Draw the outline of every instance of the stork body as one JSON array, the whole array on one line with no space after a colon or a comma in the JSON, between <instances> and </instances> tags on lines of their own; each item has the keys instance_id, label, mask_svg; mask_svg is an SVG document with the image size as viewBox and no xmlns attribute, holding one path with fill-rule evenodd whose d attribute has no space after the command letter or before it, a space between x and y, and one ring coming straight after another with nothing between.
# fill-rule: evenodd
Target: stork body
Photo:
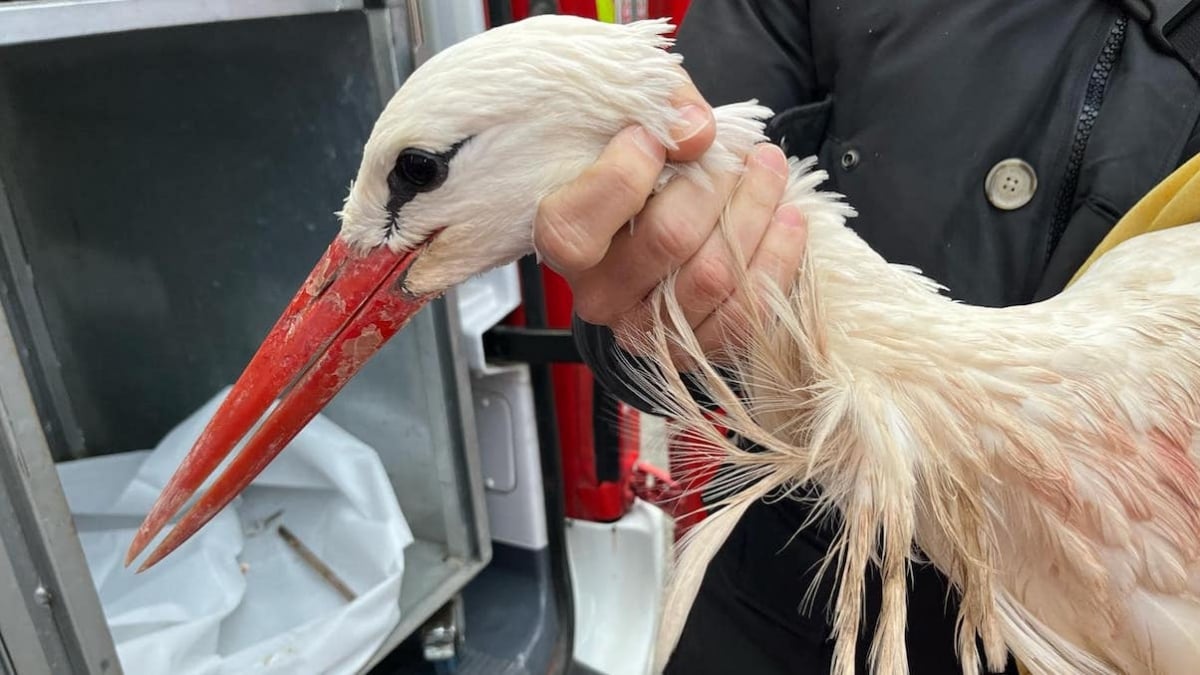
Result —
<instances>
[{"instance_id":1,"label":"stork body","mask_svg":"<svg viewBox=\"0 0 1200 675\"><path fill-rule=\"evenodd\" d=\"M663 367L636 371L679 425L725 452L734 489L722 509L689 534L673 576L659 644L660 664L675 644L706 566L749 503L815 481L823 487L823 507L837 510L844 525L829 558L843 580L834 603L837 673L851 673L866 564L881 566L885 599L871 654L877 672L905 672L905 573L919 549L952 579L963 596L959 645L967 673L982 668L974 637L982 636L989 667L1001 668L1008 648L1037 673L1190 672L1200 661L1200 444L1200 265L1200 225L1139 237L1112 250L1063 294L1037 304L995 310L953 303L916 270L887 263L845 225L854 212L837 195L816 191L825 176L810 161L794 162L786 199L804 211L811 232L801 279L789 289L745 277L739 283L759 285L766 303L740 321L730 385L705 359L667 282L654 295L664 317L645 334L629 336ZM538 201L581 173L621 127L639 123L666 145L677 115L668 96L683 81L677 58L663 51L665 22L616 26L567 17L539 17L484 33L436 55L410 78L379 117L342 216L342 231L300 290L147 518L128 555L137 557L278 396L281 400L236 459L144 563L150 565L178 546L232 499L422 304L464 279L533 251L531 226ZM750 103L717 108L717 140L700 162L668 166L659 184L683 178L706 186L718 172L740 170L771 111ZM743 452L715 431L670 364L672 344L696 361L704 389L726 412L720 423L759 445L761 452Z\"/></svg>"},{"instance_id":2,"label":"stork body","mask_svg":"<svg viewBox=\"0 0 1200 675\"><path fill-rule=\"evenodd\" d=\"M1003 670L1007 647L1034 673L1188 673L1200 662L1200 269L1200 224L1140 236L1114 249L1062 294L1041 303L1000 309L954 304L914 270L886 263L845 227L819 220L811 226L807 275L797 287L774 295L772 309L750 322L733 380L745 391L740 397L709 371L704 388L727 412L720 422L759 444L759 453L744 453L710 432L705 441L726 448L728 461L754 486L728 500L727 509L692 534L668 610L687 606L706 563L751 500L813 479L844 524L832 552L839 556L842 585L835 604L836 670L851 673L865 567L878 555L885 587L875 651L880 672L902 671L905 578L913 544L962 591L960 647L966 672L977 672L975 634L981 635L991 669ZM702 419L687 403L682 382L667 376L675 414L689 430L701 429ZM667 617L664 652L681 629L685 614ZM673 322L652 343L684 330Z\"/></svg>"}]
</instances>

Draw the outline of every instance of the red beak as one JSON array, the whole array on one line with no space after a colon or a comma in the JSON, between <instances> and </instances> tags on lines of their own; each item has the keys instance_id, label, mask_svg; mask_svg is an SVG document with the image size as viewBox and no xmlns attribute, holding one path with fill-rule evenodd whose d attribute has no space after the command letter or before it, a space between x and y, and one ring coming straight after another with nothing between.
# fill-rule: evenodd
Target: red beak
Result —
<instances>
[{"instance_id":1,"label":"red beak","mask_svg":"<svg viewBox=\"0 0 1200 675\"><path fill-rule=\"evenodd\" d=\"M422 249L396 254L383 245L363 255L352 250L339 238L332 243L276 323L216 413L164 489L135 536L126 557L126 566L136 559L285 390L286 395L222 473L139 568L139 572L151 567L188 539L240 493L393 335L428 302L431 296L413 296L402 287L405 274Z\"/></svg>"}]
</instances>

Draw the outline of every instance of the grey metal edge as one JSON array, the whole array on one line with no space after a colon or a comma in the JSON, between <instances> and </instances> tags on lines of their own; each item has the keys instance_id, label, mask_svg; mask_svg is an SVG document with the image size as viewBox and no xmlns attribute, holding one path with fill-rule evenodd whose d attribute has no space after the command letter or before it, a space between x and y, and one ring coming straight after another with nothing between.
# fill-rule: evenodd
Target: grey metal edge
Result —
<instances>
[{"instance_id":1,"label":"grey metal edge","mask_svg":"<svg viewBox=\"0 0 1200 675\"><path fill-rule=\"evenodd\" d=\"M21 354L42 374L42 381L45 391L34 392L34 400L45 408L41 410L43 416L43 432L49 435L48 442L51 447L62 447L70 458L77 459L83 456L84 440L70 403L61 368L36 292L32 271L26 258L14 217L11 202L3 178L0 176L0 248L10 271L13 297L17 306L12 309L20 315L16 320L23 324L32 354ZM10 328L15 343L22 331Z\"/></svg>"},{"instance_id":2,"label":"grey metal edge","mask_svg":"<svg viewBox=\"0 0 1200 675\"><path fill-rule=\"evenodd\" d=\"M15 2L0 2L0 45L27 43L98 34L184 25L364 9L364 0L149 0L20 0Z\"/></svg>"},{"instance_id":3,"label":"grey metal edge","mask_svg":"<svg viewBox=\"0 0 1200 675\"><path fill-rule=\"evenodd\" d=\"M57 634L71 672L83 675L120 672L119 662L111 636L104 622L92 620L104 616L50 451L39 424L38 417L6 315L0 311L0 461L0 471L4 471L5 491L15 513L17 526L26 546L24 552L30 564L16 574L19 594L26 606L43 608L43 615L33 617L33 623L50 627L38 632Z\"/></svg>"},{"instance_id":4,"label":"grey metal edge","mask_svg":"<svg viewBox=\"0 0 1200 675\"><path fill-rule=\"evenodd\" d=\"M26 602L21 592L22 587L27 586L17 574L14 564L15 551L9 551L4 540L0 537L0 609L0 662L0 673L11 675L48 671L51 660L38 637L34 618L28 610ZM4 502L7 495L0 485L0 502ZM11 508L6 504L1 504L0 508Z\"/></svg>"}]
</instances>

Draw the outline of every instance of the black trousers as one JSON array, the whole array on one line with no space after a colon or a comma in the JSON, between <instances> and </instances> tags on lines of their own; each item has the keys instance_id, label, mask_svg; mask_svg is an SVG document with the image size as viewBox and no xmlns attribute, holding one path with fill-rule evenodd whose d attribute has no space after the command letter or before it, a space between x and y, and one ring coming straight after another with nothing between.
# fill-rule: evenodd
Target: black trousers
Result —
<instances>
[{"instance_id":1,"label":"black trousers","mask_svg":"<svg viewBox=\"0 0 1200 675\"><path fill-rule=\"evenodd\" d=\"M788 500L753 505L710 565L677 648L665 671L666 675L725 675L828 674L834 649L828 619L835 588L833 568L826 572L810 605L801 605L833 536L832 524L814 525L793 538L807 514L805 503ZM915 566L910 583L907 646L911 674L918 675L956 675L962 671L955 653L956 593L948 593L948 582L932 565ZM867 673L866 659L881 601L879 577L868 577L864 627L859 634L857 672ZM1006 672L1017 675L1011 658Z\"/></svg>"}]
</instances>

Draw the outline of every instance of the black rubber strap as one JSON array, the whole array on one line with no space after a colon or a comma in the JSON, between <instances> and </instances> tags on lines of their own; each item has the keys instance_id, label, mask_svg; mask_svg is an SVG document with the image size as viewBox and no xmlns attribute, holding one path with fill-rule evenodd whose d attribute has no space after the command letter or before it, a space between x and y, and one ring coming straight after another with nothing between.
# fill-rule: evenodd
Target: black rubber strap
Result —
<instances>
[{"instance_id":1,"label":"black rubber strap","mask_svg":"<svg viewBox=\"0 0 1200 675\"><path fill-rule=\"evenodd\" d=\"M1200 10L1200 0L1119 0L1119 3L1132 19L1142 24L1150 40L1154 45L1182 61L1196 77L1200 79Z\"/></svg>"}]
</instances>

